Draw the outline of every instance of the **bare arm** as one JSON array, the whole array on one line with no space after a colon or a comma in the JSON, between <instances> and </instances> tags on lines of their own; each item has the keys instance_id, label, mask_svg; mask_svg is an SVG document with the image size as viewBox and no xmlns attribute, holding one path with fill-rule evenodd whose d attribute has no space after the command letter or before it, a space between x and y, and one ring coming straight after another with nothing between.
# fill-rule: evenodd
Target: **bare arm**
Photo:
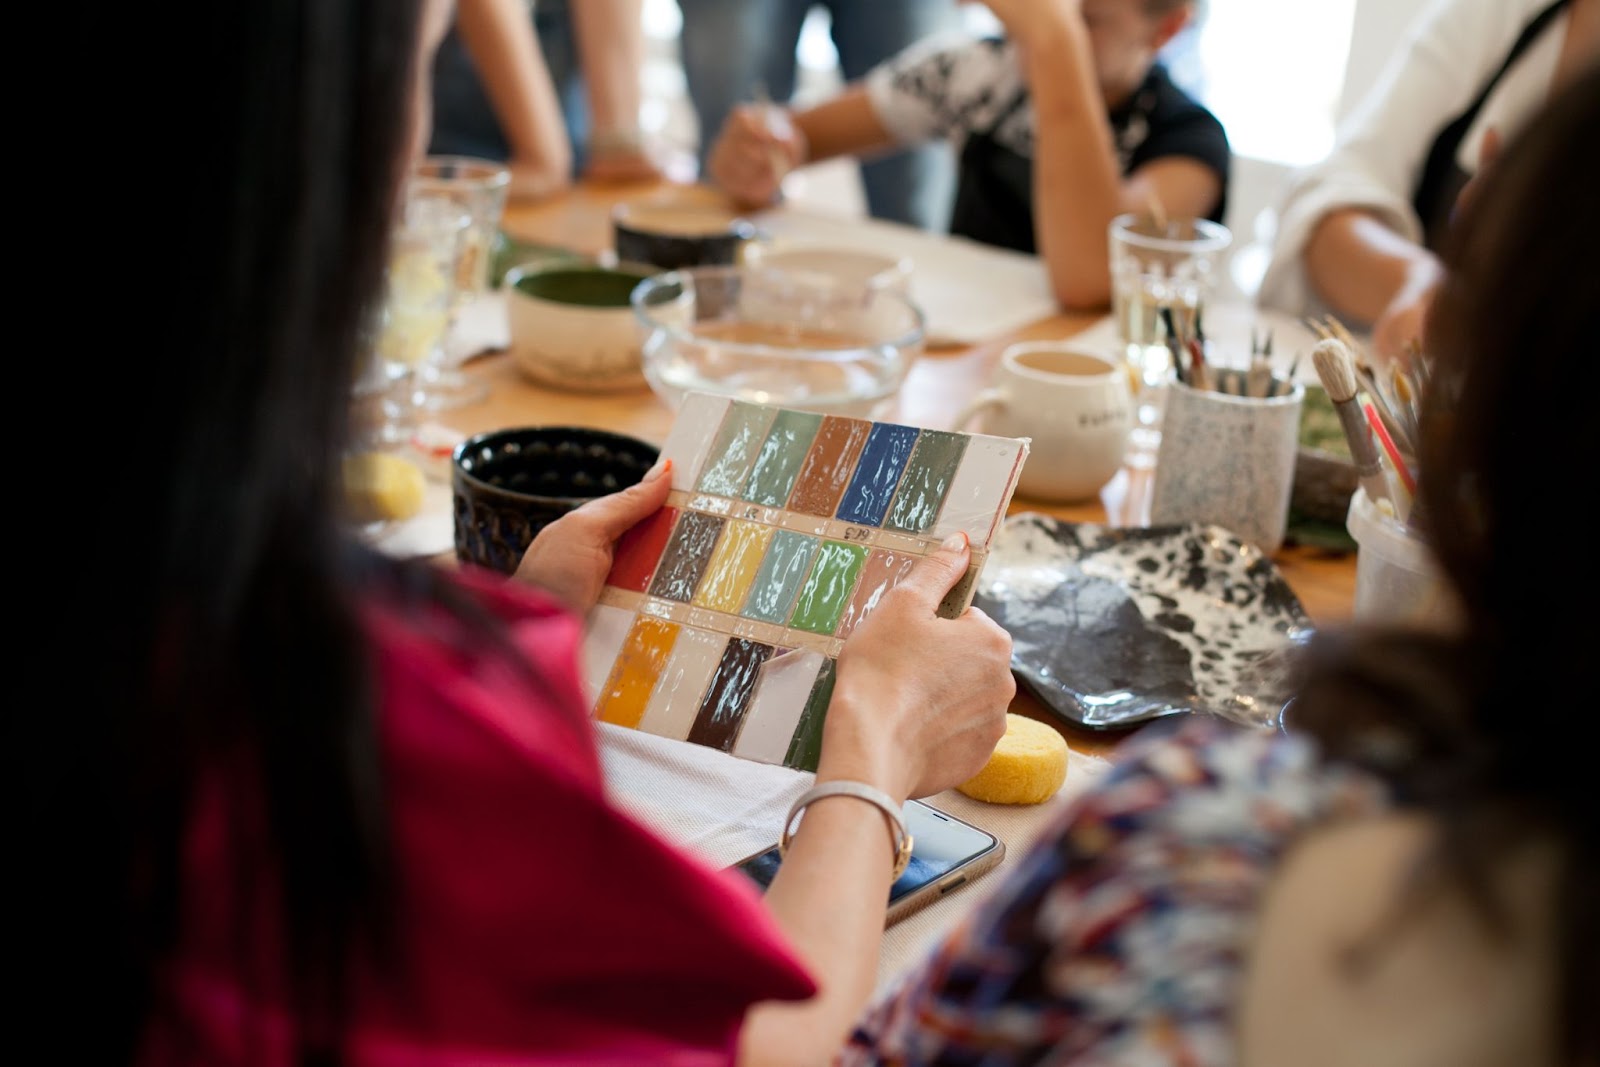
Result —
<instances>
[{"instance_id":1,"label":"bare arm","mask_svg":"<svg viewBox=\"0 0 1600 1067\"><path fill-rule=\"evenodd\" d=\"M510 147L510 164L513 174L512 197L533 198L547 196L566 188L571 182L572 155L553 83L539 47L527 8L521 0L457 0L457 27Z\"/></svg>"},{"instance_id":2,"label":"bare arm","mask_svg":"<svg viewBox=\"0 0 1600 1067\"><path fill-rule=\"evenodd\" d=\"M1360 209L1345 208L1331 212L1317 224L1305 249L1305 263L1308 279L1324 302L1340 317L1375 326L1374 343L1385 356L1394 356L1411 336L1421 337L1427 304L1442 275L1442 266L1432 253L1390 229L1384 222ZM1376 325L1384 324L1383 336L1377 336Z\"/></svg>"},{"instance_id":3,"label":"bare arm","mask_svg":"<svg viewBox=\"0 0 1600 1067\"><path fill-rule=\"evenodd\" d=\"M1049 274L1055 296L1064 307L1076 309L1103 307L1110 299L1108 228L1113 218L1124 212L1144 210L1154 196L1171 217L1200 217L1209 213L1221 190L1218 175L1198 161L1180 158L1156 159L1125 177L1120 172L1106 115L1106 104L1097 82L1088 36L1075 0L1046 0L1011 16L1008 26L1021 51L1036 120L1033 186L1036 242Z\"/></svg>"},{"instance_id":4,"label":"bare arm","mask_svg":"<svg viewBox=\"0 0 1600 1067\"><path fill-rule=\"evenodd\" d=\"M965 780L980 769L1004 730L1005 710L1016 688L1009 670L1010 638L991 620L975 609L952 621L934 616L939 601L964 571L971 556L964 545L958 550L946 547L919 562L909 577L888 593L847 644L838 664L839 679L827 716L817 781L848 779L876 785L898 803L910 796L926 796ZM767 894L768 904L819 982L819 994L804 1003L759 1005L749 1013L741 1038L741 1065L812 1065L831 1062L872 993L875 983L894 853L884 817L874 805L851 797L828 797L805 809L796 837Z\"/></svg>"},{"instance_id":5,"label":"bare arm","mask_svg":"<svg viewBox=\"0 0 1600 1067\"><path fill-rule=\"evenodd\" d=\"M893 138L878 118L863 87L853 84L834 98L798 113L776 108L769 115L753 104L737 108L729 117L712 148L707 165L711 179L744 208L767 206L777 197L784 174L797 166L849 155L866 156L894 147Z\"/></svg>"},{"instance_id":6,"label":"bare arm","mask_svg":"<svg viewBox=\"0 0 1600 1067\"><path fill-rule=\"evenodd\" d=\"M646 50L642 19L642 0L573 0L571 6L575 36L592 123L586 162L586 175L607 180L631 180L652 177L659 173L646 152L640 129L641 79Z\"/></svg>"}]
</instances>

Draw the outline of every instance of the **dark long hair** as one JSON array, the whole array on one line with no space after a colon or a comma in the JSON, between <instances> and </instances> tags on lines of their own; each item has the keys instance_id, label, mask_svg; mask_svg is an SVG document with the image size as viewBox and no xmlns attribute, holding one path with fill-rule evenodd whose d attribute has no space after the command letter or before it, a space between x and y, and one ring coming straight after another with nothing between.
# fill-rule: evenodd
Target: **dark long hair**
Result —
<instances>
[{"instance_id":1,"label":"dark long hair","mask_svg":"<svg viewBox=\"0 0 1600 1067\"><path fill-rule=\"evenodd\" d=\"M337 480L360 341L380 287L396 190L408 150L421 0L240 0L145 7L102 3L75 12L82 36L60 58L90 81L109 124L136 126L137 154L74 161L101 181L79 184L66 236L86 258L98 241L106 269L82 306L103 351L68 387L85 393L84 426L51 442L50 460L89 490L65 503L41 552L70 568L72 584L53 598L65 610L52 635L78 666L57 676L72 709L37 718L26 766L30 813L46 827L34 864L44 896L72 884L89 899L53 929L58 938L32 978L42 999L57 997L87 1023L54 1046L98 1045L81 1062L127 1062L151 1013L153 980L173 947L180 910L177 849L202 770L220 771L262 811L277 879L261 897L281 901L300 1050L308 1060L334 1053L348 950L384 911L386 846L373 727L369 653L357 627L355 588L384 565L350 552L339 535Z\"/></svg>"},{"instance_id":2,"label":"dark long hair","mask_svg":"<svg viewBox=\"0 0 1600 1067\"><path fill-rule=\"evenodd\" d=\"M1600 306L1600 202L1593 193L1594 134L1600 127L1600 67L1576 79L1512 140L1481 179L1443 251L1449 275L1430 312L1427 342L1434 370L1424 401L1419 493L1428 538L1461 607L1460 632L1353 631L1318 641L1294 720L1337 756L1362 761L1394 782L1402 799L1432 814L1443 828L1425 878L1447 878L1468 892L1492 930L1504 925L1489 875L1500 862L1528 845L1556 845L1561 867L1553 901L1562 1001L1552 1009L1569 1062L1597 1062L1600 1051L1600 816L1593 747L1575 742L1574 727L1592 712L1596 656L1600 654L1600 555L1577 518L1594 478L1600 443L1588 405L1600 389L1600 338L1591 321Z\"/></svg>"}]
</instances>

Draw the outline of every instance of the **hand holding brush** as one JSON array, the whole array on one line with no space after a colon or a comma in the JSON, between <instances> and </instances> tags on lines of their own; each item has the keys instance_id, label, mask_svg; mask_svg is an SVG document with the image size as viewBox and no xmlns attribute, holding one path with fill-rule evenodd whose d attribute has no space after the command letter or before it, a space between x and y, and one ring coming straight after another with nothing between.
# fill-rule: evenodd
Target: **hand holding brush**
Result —
<instances>
[{"instance_id":1,"label":"hand holding brush","mask_svg":"<svg viewBox=\"0 0 1600 1067\"><path fill-rule=\"evenodd\" d=\"M1312 351L1314 367L1339 418L1362 487L1375 507L1386 501L1392 510L1395 505L1371 429L1357 399L1359 384L1350 350L1345 343L1336 338L1325 338L1317 342Z\"/></svg>"}]
</instances>

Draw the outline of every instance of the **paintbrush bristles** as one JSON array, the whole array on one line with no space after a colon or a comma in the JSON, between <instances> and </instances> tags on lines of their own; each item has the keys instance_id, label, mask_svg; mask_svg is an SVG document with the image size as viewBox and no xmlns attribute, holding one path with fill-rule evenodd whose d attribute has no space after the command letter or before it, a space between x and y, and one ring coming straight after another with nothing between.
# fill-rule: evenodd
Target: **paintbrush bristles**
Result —
<instances>
[{"instance_id":1,"label":"paintbrush bristles","mask_svg":"<svg viewBox=\"0 0 1600 1067\"><path fill-rule=\"evenodd\" d=\"M1330 398L1335 404L1346 402L1354 398L1359 388L1351 352L1344 342L1336 338L1327 338L1317 342L1312 351L1315 370Z\"/></svg>"}]
</instances>

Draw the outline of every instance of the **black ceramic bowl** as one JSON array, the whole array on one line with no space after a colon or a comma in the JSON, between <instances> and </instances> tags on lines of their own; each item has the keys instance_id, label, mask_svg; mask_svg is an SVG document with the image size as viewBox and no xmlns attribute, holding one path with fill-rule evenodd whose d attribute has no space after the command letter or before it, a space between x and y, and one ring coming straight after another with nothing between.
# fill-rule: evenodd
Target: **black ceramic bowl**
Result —
<instances>
[{"instance_id":1,"label":"black ceramic bowl","mask_svg":"<svg viewBox=\"0 0 1600 1067\"><path fill-rule=\"evenodd\" d=\"M658 459L658 447L632 437L593 428L556 426L507 428L475 435L458 444L452 455L452 486L456 559L507 573L514 572L530 542L543 527L586 501L636 484Z\"/></svg>"}]
</instances>

